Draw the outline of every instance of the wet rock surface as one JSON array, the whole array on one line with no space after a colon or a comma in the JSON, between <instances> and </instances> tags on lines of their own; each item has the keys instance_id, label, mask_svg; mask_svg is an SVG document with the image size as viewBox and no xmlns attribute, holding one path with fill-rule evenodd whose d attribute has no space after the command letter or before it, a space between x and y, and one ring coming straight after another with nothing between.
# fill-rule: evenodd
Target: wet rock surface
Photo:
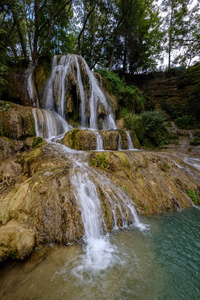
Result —
<instances>
[{"instance_id":1,"label":"wet rock surface","mask_svg":"<svg viewBox=\"0 0 200 300\"><path fill-rule=\"evenodd\" d=\"M60 145L46 144L42 143L36 147L22 152L16 152L5 160L1 160L0 174L1 178L0 215L1 226L0 231L0 241L1 261L18 253L15 258L23 259L33 251L37 245L67 244L72 243L82 238L84 233L84 229L81 216L80 206L75 196L75 191L71 181L72 176L78 172L84 172L81 168L74 171L74 161L81 160L86 167L90 178L95 184L100 201L106 226L105 232L113 229L114 223L112 211L116 209L116 221L118 226L122 226L122 213L128 224L133 222L132 216L125 210L123 202L118 195L118 203L122 202L120 211L116 202L117 194L120 190L131 199L137 210L142 214L154 214L177 210L192 205L192 201L188 195L188 190L193 190L199 199L200 193L200 179L199 174L193 166L183 161L188 157L179 155L174 152L145 152L141 151L127 152L120 151L76 153L72 156L63 152ZM13 238L10 243L10 236L16 236L17 240Z\"/></svg>"},{"instance_id":2,"label":"wet rock surface","mask_svg":"<svg viewBox=\"0 0 200 300\"><path fill-rule=\"evenodd\" d=\"M19 105L10 102L2 101L1 100L0 107L0 136L3 136L9 138L13 140L23 140L27 138L28 137L35 136L35 125L34 118L32 112L32 108Z\"/></svg>"}]
</instances>

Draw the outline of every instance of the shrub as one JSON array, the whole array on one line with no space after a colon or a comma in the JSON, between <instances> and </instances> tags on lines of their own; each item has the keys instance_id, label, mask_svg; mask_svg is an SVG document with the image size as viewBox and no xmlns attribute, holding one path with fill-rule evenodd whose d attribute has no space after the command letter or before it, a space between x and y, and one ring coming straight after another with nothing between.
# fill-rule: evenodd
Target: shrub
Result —
<instances>
[{"instance_id":1,"label":"shrub","mask_svg":"<svg viewBox=\"0 0 200 300\"><path fill-rule=\"evenodd\" d=\"M141 114L134 118L133 119L133 127L140 142L143 146L157 146L155 147L164 145L168 143L168 135L167 130L165 124L165 117L158 111L149 111Z\"/></svg>"},{"instance_id":2,"label":"shrub","mask_svg":"<svg viewBox=\"0 0 200 300\"><path fill-rule=\"evenodd\" d=\"M109 93L114 95L116 97L118 105L118 112L117 110L118 117L121 117L121 112L124 107L126 107L128 111L130 111L136 113L141 113L145 108L145 103L146 101L143 95L136 87L131 85L131 86L126 85L124 81L120 79L118 75L113 72L112 72L105 70L98 70L97 72L105 79L106 85L106 89Z\"/></svg>"},{"instance_id":3,"label":"shrub","mask_svg":"<svg viewBox=\"0 0 200 300\"><path fill-rule=\"evenodd\" d=\"M197 146L195 145L200 145L200 137L196 137L190 141L190 145Z\"/></svg>"},{"instance_id":4,"label":"shrub","mask_svg":"<svg viewBox=\"0 0 200 300\"><path fill-rule=\"evenodd\" d=\"M185 115L186 116L178 117L175 121L175 123L179 128L184 129L190 129L194 127L195 125L195 121L194 117Z\"/></svg>"}]
</instances>

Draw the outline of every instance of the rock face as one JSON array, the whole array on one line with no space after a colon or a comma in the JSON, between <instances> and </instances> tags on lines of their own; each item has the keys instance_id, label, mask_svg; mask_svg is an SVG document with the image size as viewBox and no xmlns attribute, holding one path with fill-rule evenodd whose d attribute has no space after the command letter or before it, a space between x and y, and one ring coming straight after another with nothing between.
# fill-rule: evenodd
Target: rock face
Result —
<instances>
[{"instance_id":1,"label":"rock face","mask_svg":"<svg viewBox=\"0 0 200 300\"><path fill-rule=\"evenodd\" d=\"M54 109L73 126L76 127L80 125L84 127L89 127L95 129L113 129L116 127L114 123L113 113L116 108L116 104L111 97L108 99L103 91L100 87L97 80L82 57L74 55L60 56L58 55L54 57L52 66L51 75L48 80L41 102L43 107Z\"/></svg>"},{"instance_id":2,"label":"rock face","mask_svg":"<svg viewBox=\"0 0 200 300\"><path fill-rule=\"evenodd\" d=\"M81 150L96 150L97 147L96 136L94 132L89 130L85 130L73 129L65 134L65 136L63 139L63 144L72 149Z\"/></svg>"},{"instance_id":3,"label":"rock face","mask_svg":"<svg viewBox=\"0 0 200 300\"><path fill-rule=\"evenodd\" d=\"M96 150L97 148L97 141L98 137L101 138L104 151L105 150L118 150L119 148L119 140L120 142L120 150L124 148L124 150L129 148L128 143L127 134L125 130L106 130L94 131L88 130L72 129L72 130L66 133L64 138L63 139L63 144L72 149L81 150ZM136 135L135 134L132 130L130 135L133 143L136 148L139 149L140 145Z\"/></svg>"},{"instance_id":4,"label":"rock face","mask_svg":"<svg viewBox=\"0 0 200 300\"><path fill-rule=\"evenodd\" d=\"M3 136L9 138L13 140L23 140L27 138L35 135L35 125L34 118L32 112L32 108L30 107L21 106L10 102L1 101L0 106L0 136Z\"/></svg>"},{"instance_id":5,"label":"rock face","mask_svg":"<svg viewBox=\"0 0 200 300\"><path fill-rule=\"evenodd\" d=\"M33 231L26 228L19 223L13 220L12 220L5 225L7 226L2 226L0 229L0 262L8 257L12 258L13 259L19 259L23 260L26 257L31 254L34 248L35 244L35 234Z\"/></svg>"},{"instance_id":6,"label":"rock face","mask_svg":"<svg viewBox=\"0 0 200 300\"><path fill-rule=\"evenodd\" d=\"M44 90L45 84L50 74L50 70L51 64L47 57L40 57L36 65L31 65L31 63L27 60L20 61L20 62L13 66L13 68L8 72L7 77L8 84L0 96L1 99L10 101L14 101L17 103L27 106L38 106L43 94Z\"/></svg>"},{"instance_id":7,"label":"rock face","mask_svg":"<svg viewBox=\"0 0 200 300\"><path fill-rule=\"evenodd\" d=\"M87 168L90 180L95 184L97 193L101 203L101 207L106 227L104 228L105 232L113 229L114 223L121 227L123 218L129 224L133 223L133 218L126 208L123 199L126 195L141 214L152 214L175 210L192 205L192 201L188 195L188 190L192 190L200 197L199 175L191 165L185 163L181 157L177 158L175 154L146 152L90 152L81 154L75 153L71 155L64 153L61 145L48 144L40 143L34 149L31 145L25 152L19 153L1 162L0 174L1 178L0 215L0 250L1 260L11 257L19 259L23 259L33 251L34 247L43 244L50 245L55 243L60 244L66 244L74 242L83 237L84 229L80 206L76 196L77 191L71 180L79 170L74 169L75 161L82 161L83 165ZM113 215L115 209L115 221Z\"/></svg>"}]
</instances>

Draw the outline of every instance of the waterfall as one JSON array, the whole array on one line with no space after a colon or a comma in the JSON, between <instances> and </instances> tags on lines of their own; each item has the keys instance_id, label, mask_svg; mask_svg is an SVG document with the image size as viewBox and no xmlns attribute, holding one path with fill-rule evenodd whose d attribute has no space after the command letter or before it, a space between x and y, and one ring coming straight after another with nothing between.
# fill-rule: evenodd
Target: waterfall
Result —
<instances>
[{"instance_id":1,"label":"waterfall","mask_svg":"<svg viewBox=\"0 0 200 300\"><path fill-rule=\"evenodd\" d=\"M50 77L46 84L44 93L43 97L44 107L45 109L49 109L53 110L54 109L54 105L53 88L53 80L56 72L57 60L57 56L54 56L53 61L51 73Z\"/></svg>"},{"instance_id":2,"label":"waterfall","mask_svg":"<svg viewBox=\"0 0 200 300\"><path fill-rule=\"evenodd\" d=\"M130 134L127 130L126 132L128 144L128 150L133 150L136 148L134 148Z\"/></svg>"},{"instance_id":3,"label":"waterfall","mask_svg":"<svg viewBox=\"0 0 200 300\"><path fill-rule=\"evenodd\" d=\"M86 109L86 105L84 89L82 80L81 75L80 69L78 61L77 56L75 56L75 62L77 69L77 77L79 89L81 101L80 105L81 119L81 126L86 127L87 125L87 120Z\"/></svg>"},{"instance_id":4,"label":"waterfall","mask_svg":"<svg viewBox=\"0 0 200 300\"><path fill-rule=\"evenodd\" d=\"M35 87L33 83L33 74L35 67L32 63L30 63L26 72L27 80L27 89L30 99L31 99L34 106L39 107L39 101Z\"/></svg>"},{"instance_id":5,"label":"waterfall","mask_svg":"<svg viewBox=\"0 0 200 300\"><path fill-rule=\"evenodd\" d=\"M93 73L89 68L85 61L84 61L88 76L89 76L91 87L91 94L89 102L90 102L90 127L96 129L98 129L97 124L97 108L98 102L101 102L105 107L108 113L104 121L104 129L117 129L111 109L107 102L106 98L99 86L97 80L93 74Z\"/></svg>"},{"instance_id":6,"label":"waterfall","mask_svg":"<svg viewBox=\"0 0 200 300\"><path fill-rule=\"evenodd\" d=\"M33 108L32 109L32 110L35 122L35 126L36 136L39 136L47 139L51 139L58 136L63 133L66 132L72 128L71 126L67 124L65 120L58 115L58 114L54 112L41 109Z\"/></svg>"},{"instance_id":7,"label":"waterfall","mask_svg":"<svg viewBox=\"0 0 200 300\"><path fill-rule=\"evenodd\" d=\"M121 139L122 141L121 136L119 132L118 146L118 151L122 150L121 145Z\"/></svg>"},{"instance_id":8,"label":"waterfall","mask_svg":"<svg viewBox=\"0 0 200 300\"><path fill-rule=\"evenodd\" d=\"M83 248L84 253L77 262L77 266L71 271L78 276L84 276L84 271L94 271L94 272L106 269L114 263L117 255L115 245L112 245L109 239L105 213L103 210L103 206L102 197L108 204L108 208L111 215L113 228L116 230L120 227L126 227L132 223L137 228L142 231L148 228L140 221L135 208L133 200L129 198L125 191L122 190L114 184L106 177L102 175L95 169L89 166L85 159L88 153L80 153L77 157L77 153L61 144L51 143L59 153L67 155L73 163L73 167L70 176L71 186L77 202L80 208L82 220L84 227L84 234L83 238L84 244ZM101 189L102 193L99 193Z\"/></svg>"},{"instance_id":9,"label":"waterfall","mask_svg":"<svg viewBox=\"0 0 200 300\"><path fill-rule=\"evenodd\" d=\"M96 137L96 141L97 145L96 150L100 150L98 151L104 150L103 147L103 140L101 136L98 131L92 131L95 133Z\"/></svg>"},{"instance_id":10,"label":"waterfall","mask_svg":"<svg viewBox=\"0 0 200 300\"><path fill-rule=\"evenodd\" d=\"M82 69L84 65L85 76L87 76L89 81L90 89L90 94L89 99L86 99L82 77L83 76L80 67L80 63L77 55L72 55L63 56L62 55L60 59L58 56L54 56L51 74L46 86L43 98L44 108L49 109L54 109L54 107L57 107L57 111L60 116L67 119L67 111L68 103L69 99L66 98L66 94L68 89L69 84L67 78L70 73L73 78L74 82L76 82L76 92L80 98L80 107L79 107L81 118L81 126L86 128L89 118L89 128L94 129L98 129L98 106L102 104L106 111L106 115L104 116L103 125L103 129L117 129L111 107L109 105L104 94L100 88L97 80L88 66L84 59L80 57L82 61ZM86 103L90 104L89 105L88 109Z\"/></svg>"},{"instance_id":11,"label":"waterfall","mask_svg":"<svg viewBox=\"0 0 200 300\"><path fill-rule=\"evenodd\" d=\"M99 107L103 107L102 120L102 125L104 129L116 129L116 127L112 110L108 103L104 94L101 90L96 79L84 60L74 55L60 56L54 56L51 74L46 85L43 100L43 109L32 108L35 124L36 135L47 139L51 146L63 154L69 156L73 165L70 178L72 189L77 202L80 208L84 230L85 254L80 265L76 269L77 272L82 272L87 268L94 270L101 270L106 268L112 263L115 247L110 243L108 235L104 235L108 230L104 214L102 201L100 195L103 194L104 199L109 205L109 209L113 228L126 227L131 223L140 230L146 229L145 225L140 222L132 199L129 198L126 193L112 183L93 168L88 165L84 158L84 154L79 153L55 142L55 138L72 128L66 121L68 105L67 92L70 79L76 83L76 92L79 97L80 102L81 126L87 128L88 120L90 128L96 136L97 150L103 150L103 140L98 130L98 111ZM87 94L84 90L83 77L83 65L85 69L90 88L89 98L86 99ZM129 149L134 149L129 132L126 132L127 136ZM119 135L118 149L121 149L121 136ZM79 59L83 60L81 66ZM89 116L87 114L89 108ZM56 109L57 113L53 110Z\"/></svg>"},{"instance_id":12,"label":"waterfall","mask_svg":"<svg viewBox=\"0 0 200 300\"><path fill-rule=\"evenodd\" d=\"M105 222L100 200L97 191L97 182L104 192L106 199L112 208L113 227L118 230L116 206L120 212L122 221L122 227L128 227L127 219L126 221L124 215L132 215L134 226L141 230L148 228L143 224L141 223L137 215L133 202L126 194L97 172L92 169L92 171L87 164L83 165L81 161L75 162L75 166L71 178L71 182L74 189L76 199L80 206L83 224L85 231L84 237L85 247L85 254L82 258L82 262L73 272L78 274L83 273L86 269L97 271L107 268L115 258L115 248L110 242L108 236L102 235L107 232L107 228Z\"/></svg>"}]
</instances>

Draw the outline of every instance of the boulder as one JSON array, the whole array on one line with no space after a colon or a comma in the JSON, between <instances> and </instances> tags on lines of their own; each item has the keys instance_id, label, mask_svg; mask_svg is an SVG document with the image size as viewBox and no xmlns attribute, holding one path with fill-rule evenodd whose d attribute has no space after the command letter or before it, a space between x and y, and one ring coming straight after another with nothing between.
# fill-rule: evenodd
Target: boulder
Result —
<instances>
[{"instance_id":1,"label":"boulder","mask_svg":"<svg viewBox=\"0 0 200 300\"><path fill-rule=\"evenodd\" d=\"M28 256L32 253L35 246L35 234L33 230L28 229L22 225L18 222L12 220L0 228L0 262L5 260L7 258L18 259L22 260Z\"/></svg>"},{"instance_id":2,"label":"boulder","mask_svg":"<svg viewBox=\"0 0 200 300\"><path fill-rule=\"evenodd\" d=\"M34 136L35 134L35 123L34 118L32 112L32 108L30 107L21 106L10 102L1 101L0 105L1 110L0 119L0 136L3 136L9 138L13 140L23 140L28 137Z\"/></svg>"},{"instance_id":3,"label":"boulder","mask_svg":"<svg viewBox=\"0 0 200 300\"><path fill-rule=\"evenodd\" d=\"M96 150L97 145L96 140L96 136L94 132L89 130L84 130L74 129L66 133L63 139L63 144L72 149L81 150Z\"/></svg>"}]
</instances>

